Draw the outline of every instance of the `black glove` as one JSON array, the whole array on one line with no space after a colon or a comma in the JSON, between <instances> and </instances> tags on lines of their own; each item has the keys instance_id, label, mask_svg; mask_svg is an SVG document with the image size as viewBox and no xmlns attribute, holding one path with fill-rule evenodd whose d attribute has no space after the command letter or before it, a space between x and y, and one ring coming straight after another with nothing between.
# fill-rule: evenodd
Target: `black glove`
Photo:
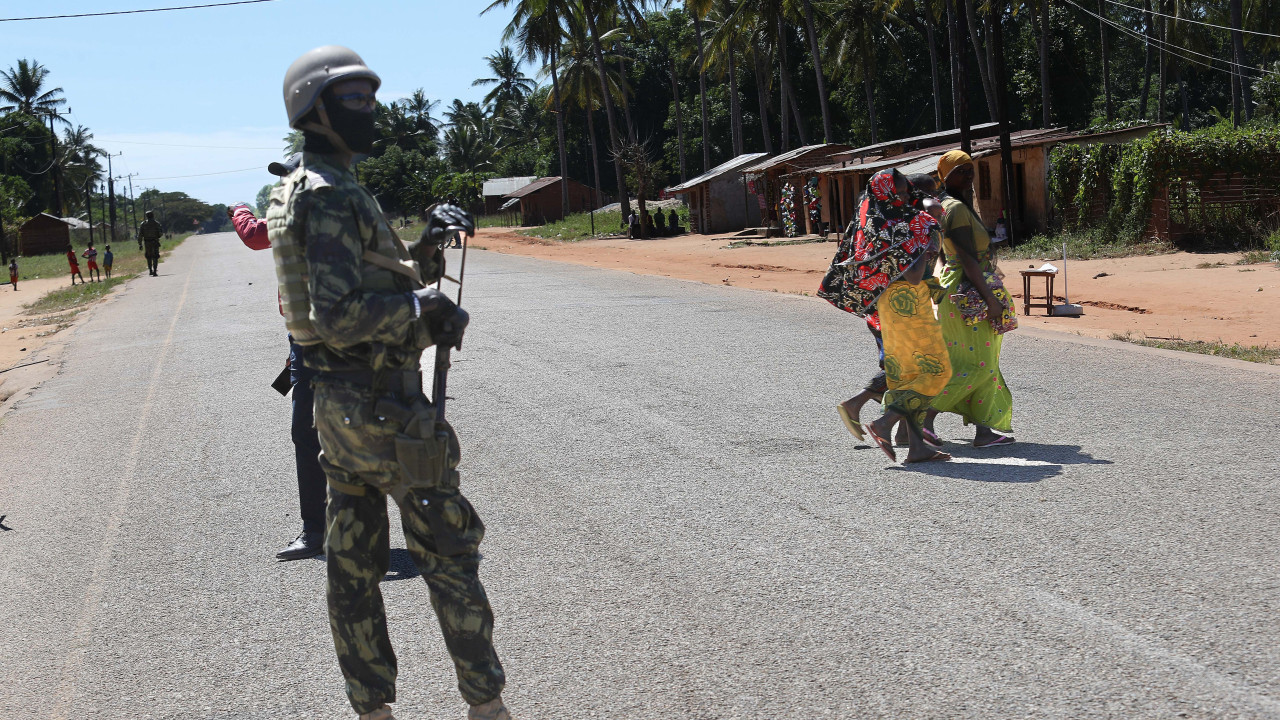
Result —
<instances>
[{"instance_id":1,"label":"black glove","mask_svg":"<svg viewBox=\"0 0 1280 720\"><path fill-rule=\"evenodd\" d=\"M439 204L431 211L427 223L420 238L419 242L428 241L436 246L440 246L453 237L454 233L459 231L469 236L474 235L475 229L474 220L470 213L457 206L449 204Z\"/></svg>"},{"instance_id":2,"label":"black glove","mask_svg":"<svg viewBox=\"0 0 1280 720\"><path fill-rule=\"evenodd\" d=\"M423 324L435 345L460 348L462 338L469 321L469 314L458 306L445 295L435 288L426 288L413 293L418 299L421 311L418 321Z\"/></svg>"}]
</instances>

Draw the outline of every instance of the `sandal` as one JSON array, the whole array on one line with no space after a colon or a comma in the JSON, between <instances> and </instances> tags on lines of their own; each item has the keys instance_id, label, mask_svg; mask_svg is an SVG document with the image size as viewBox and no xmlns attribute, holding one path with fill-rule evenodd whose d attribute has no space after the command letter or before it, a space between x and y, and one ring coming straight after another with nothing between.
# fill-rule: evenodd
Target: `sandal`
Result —
<instances>
[{"instance_id":1,"label":"sandal","mask_svg":"<svg viewBox=\"0 0 1280 720\"><path fill-rule=\"evenodd\" d=\"M979 444L976 439L973 443L973 447L978 448L986 448L1004 445L1014 444L1016 441L1013 436L1003 435L998 435L997 439L981 444Z\"/></svg>"},{"instance_id":2,"label":"sandal","mask_svg":"<svg viewBox=\"0 0 1280 720\"><path fill-rule=\"evenodd\" d=\"M921 430L922 437L925 442L937 448L941 448L944 444L944 441L931 429L922 427Z\"/></svg>"},{"instance_id":3,"label":"sandal","mask_svg":"<svg viewBox=\"0 0 1280 720\"><path fill-rule=\"evenodd\" d=\"M837 405L837 409L844 424L849 431L860 441L865 441L866 437L860 422L852 417L844 405L845 404L841 403Z\"/></svg>"},{"instance_id":4,"label":"sandal","mask_svg":"<svg viewBox=\"0 0 1280 720\"><path fill-rule=\"evenodd\" d=\"M938 461L948 461L953 458L950 454L940 451L936 451L934 454L926 458L915 460L908 458L904 460L904 464L911 464Z\"/></svg>"},{"instance_id":5,"label":"sandal","mask_svg":"<svg viewBox=\"0 0 1280 720\"><path fill-rule=\"evenodd\" d=\"M896 454L891 443L877 434L872 424L867 424L866 431L877 444L884 453L888 456L891 461L897 462Z\"/></svg>"}]
</instances>

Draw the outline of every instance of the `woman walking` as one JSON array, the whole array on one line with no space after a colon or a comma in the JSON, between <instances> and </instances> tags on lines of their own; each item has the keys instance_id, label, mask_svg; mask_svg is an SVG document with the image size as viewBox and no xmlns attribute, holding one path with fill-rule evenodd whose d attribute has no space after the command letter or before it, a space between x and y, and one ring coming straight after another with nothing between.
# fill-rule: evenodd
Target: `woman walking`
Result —
<instances>
[{"instance_id":1,"label":"woman walking","mask_svg":"<svg viewBox=\"0 0 1280 720\"><path fill-rule=\"evenodd\" d=\"M973 190L974 168L971 157L962 151L954 150L943 155L938 164L938 173L946 190L942 202L946 211L942 229L946 261L939 280L945 291L937 309L953 373L950 381L933 401L926 427L932 432L934 416L940 412L953 412L961 415L965 422L978 428L972 445L981 448L1014 443L1014 437L1004 434L1012 429L1012 396L999 368L1003 332L1017 326L1012 299L999 281L995 258L988 231L970 205ZM970 312L964 312L955 302L953 295L960 297ZM964 295L975 295L980 301L966 302Z\"/></svg>"},{"instance_id":2,"label":"woman walking","mask_svg":"<svg viewBox=\"0 0 1280 720\"><path fill-rule=\"evenodd\" d=\"M951 458L923 439L923 424L933 396L947 384L951 373L946 349L933 307L929 285L924 282L925 271L938 251L939 225L933 217L910 206L910 185L902 174L892 169L877 173L870 179L859 209L858 222L849 257L832 265L847 269L843 272L829 272L822 289L828 297L841 285L842 291L837 306L865 317L873 313L878 315L884 354L883 364L887 388L883 395L884 415L866 426L866 430L890 459L897 459L890 439L894 425L901 421L906 423L910 450L905 462L921 462Z\"/></svg>"}]
</instances>

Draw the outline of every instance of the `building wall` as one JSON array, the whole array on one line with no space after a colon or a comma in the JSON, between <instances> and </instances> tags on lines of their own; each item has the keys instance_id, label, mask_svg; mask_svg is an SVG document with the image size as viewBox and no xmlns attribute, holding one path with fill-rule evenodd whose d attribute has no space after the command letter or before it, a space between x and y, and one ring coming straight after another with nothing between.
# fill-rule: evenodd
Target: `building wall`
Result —
<instances>
[{"instance_id":1,"label":"building wall","mask_svg":"<svg viewBox=\"0 0 1280 720\"><path fill-rule=\"evenodd\" d=\"M39 215L21 226L19 233L18 254L28 256L63 253L70 243L70 230L69 226L58 220Z\"/></svg>"},{"instance_id":2,"label":"building wall","mask_svg":"<svg viewBox=\"0 0 1280 720\"><path fill-rule=\"evenodd\" d=\"M706 228L701 232L708 234L731 232L754 226L759 222L760 213L755 196L747 193L742 174L729 172L704 184L706 203L702 209Z\"/></svg>"}]
</instances>

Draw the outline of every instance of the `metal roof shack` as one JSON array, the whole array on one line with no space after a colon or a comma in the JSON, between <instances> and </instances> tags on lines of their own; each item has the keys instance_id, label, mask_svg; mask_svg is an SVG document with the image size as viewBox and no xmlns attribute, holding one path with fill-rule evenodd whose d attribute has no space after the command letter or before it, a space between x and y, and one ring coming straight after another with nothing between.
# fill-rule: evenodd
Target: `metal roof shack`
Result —
<instances>
[{"instance_id":1,"label":"metal roof shack","mask_svg":"<svg viewBox=\"0 0 1280 720\"><path fill-rule=\"evenodd\" d=\"M481 194L484 200L486 214L497 213L504 201L504 197L538 179L536 176L522 176L518 177L494 178L483 182Z\"/></svg>"},{"instance_id":2,"label":"metal roof shack","mask_svg":"<svg viewBox=\"0 0 1280 720\"><path fill-rule=\"evenodd\" d=\"M538 225L563 219L561 176L553 176L539 179L505 195L505 200L518 200L522 226ZM569 177L563 185L567 186L570 213L583 212L594 207L595 190Z\"/></svg>"},{"instance_id":3,"label":"metal roof shack","mask_svg":"<svg viewBox=\"0 0 1280 720\"><path fill-rule=\"evenodd\" d=\"M71 244L70 233L71 226L62 219L46 213L40 213L23 224L19 229L18 254L24 256L64 253Z\"/></svg>"},{"instance_id":4,"label":"metal roof shack","mask_svg":"<svg viewBox=\"0 0 1280 720\"><path fill-rule=\"evenodd\" d=\"M760 213L758 202L749 196L744 179L739 170L766 157L768 153L751 153L738 156L692 179L667 189L666 194L683 194L690 207L690 232L712 234L739 230L759 223Z\"/></svg>"},{"instance_id":5,"label":"metal roof shack","mask_svg":"<svg viewBox=\"0 0 1280 720\"><path fill-rule=\"evenodd\" d=\"M832 143L803 146L744 168L740 171L746 179L748 192L756 195L762 223L774 228L782 228L779 210L784 182L783 176L802 170L828 164L832 156L854 150L851 146ZM818 228L809 223L809 213L797 208L797 222L808 233L819 232Z\"/></svg>"}]
</instances>

